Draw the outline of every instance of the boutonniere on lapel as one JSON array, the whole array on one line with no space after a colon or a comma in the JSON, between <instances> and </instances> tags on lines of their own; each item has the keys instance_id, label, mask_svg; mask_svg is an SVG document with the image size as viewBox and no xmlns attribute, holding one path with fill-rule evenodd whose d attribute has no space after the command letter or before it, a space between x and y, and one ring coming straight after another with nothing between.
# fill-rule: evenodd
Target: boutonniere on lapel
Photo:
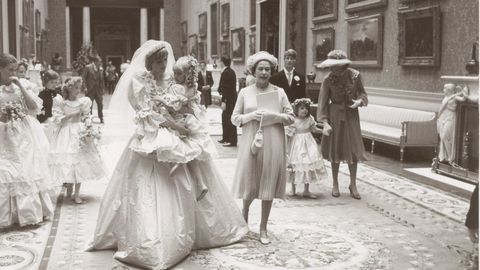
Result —
<instances>
[{"instance_id":1,"label":"boutonniere on lapel","mask_svg":"<svg viewBox=\"0 0 480 270\"><path fill-rule=\"evenodd\" d=\"M297 75L295 75L294 78L295 81L299 81L300 79L301 78Z\"/></svg>"}]
</instances>

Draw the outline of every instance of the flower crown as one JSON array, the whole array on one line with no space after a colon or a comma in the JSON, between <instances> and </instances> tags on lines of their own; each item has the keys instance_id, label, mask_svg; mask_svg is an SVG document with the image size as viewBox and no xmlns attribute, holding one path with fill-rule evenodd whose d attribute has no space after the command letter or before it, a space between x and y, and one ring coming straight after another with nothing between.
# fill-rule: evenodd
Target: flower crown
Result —
<instances>
[{"instance_id":1,"label":"flower crown","mask_svg":"<svg viewBox=\"0 0 480 270\"><path fill-rule=\"evenodd\" d=\"M82 77L76 76L78 77L72 77L66 80L66 82L64 84L64 88L69 89L76 85L76 84L81 83L83 82Z\"/></svg>"},{"instance_id":2,"label":"flower crown","mask_svg":"<svg viewBox=\"0 0 480 270\"><path fill-rule=\"evenodd\" d=\"M187 60L186 63L188 67L188 69L186 72L186 78L187 84L191 87L195 84L198 78L197 68L199 64L198 63L198 62L193 56L189 55L187 57L186 55Z\"/></svg>"},{"instance_id":3,"label":"flower crown","mask_svg":"<svg viewBox=\"0 0 480 270\"><path fill-rule=\"evenodd\" d=\"M309 98L303 98L299 99L296 99L292 104L293 107L296 108L301 105L309 107L312 103L311 99Z\"/></svg>"}]
</instances>

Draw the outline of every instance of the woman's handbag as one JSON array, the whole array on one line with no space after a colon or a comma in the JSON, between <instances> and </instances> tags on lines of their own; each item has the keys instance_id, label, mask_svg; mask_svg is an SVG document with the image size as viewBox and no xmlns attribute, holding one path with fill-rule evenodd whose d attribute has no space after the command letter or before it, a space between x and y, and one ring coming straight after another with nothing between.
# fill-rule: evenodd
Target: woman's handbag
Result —
<instances>
[{"instance_id":1,"label":"woman's handbag","mask_svg":"<svg viewBox=\"0 0 480 270\"><path fill-rule=\"evenodd\" d=\"M263 115L262 115L259 123L259 127L254 137L253 141L251 145L251 151L253 155L256 155L259 150L263 147L263 132L262 127Z\"/></svg>"}]
</instances>

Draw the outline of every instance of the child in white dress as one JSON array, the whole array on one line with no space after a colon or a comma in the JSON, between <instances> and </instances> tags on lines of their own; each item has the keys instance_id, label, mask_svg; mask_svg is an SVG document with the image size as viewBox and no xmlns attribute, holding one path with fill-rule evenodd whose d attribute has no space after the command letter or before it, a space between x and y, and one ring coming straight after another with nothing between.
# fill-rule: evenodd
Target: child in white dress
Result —
<instances>
[{"instance_id":1,"label":"child in white dress","mask_svg":"<svg viewBox=\"0 0 480 270\"><path fill-rule=\"evenodd\" d=\"M296 99L292 106L296 115L294 123L286 128L286 132L289 139L287 148L288 150L287 167L289 172L288 181L292 183L292 192L295 196L296 185L300 184L304 184L304 191L303 196L309 198L318 198L309 192L309 184L316 183L327 176L321 153L315 140L311 133L320 133L323 131L316 127L316 122L309 111L311 102L308 98Z\"/></svg>"},{"instance_id":2,"label":"child in white dress","mask_svg":"<svg viewBox=\"0 0 480 270\"><path fill-rule=\"evenodd\" d=\"M95 144L95 139L99 139L100 131L93 126L90 116L90 110L92 103L88 97L79 97L82 87L82 77L73 77L66 80L63 89L63 97L59 95L54 98L53 103L53 117L51 125L52 133L52 138L49 165L53 180L67 185L67 196L70 197L73 191L73 184L75 187L75 191L73 199L76 204L82 203L82 199L79 196L80 188L82 182L86 181L103 179L106 175L105 167Z\"/></svg>"}]
</instances>

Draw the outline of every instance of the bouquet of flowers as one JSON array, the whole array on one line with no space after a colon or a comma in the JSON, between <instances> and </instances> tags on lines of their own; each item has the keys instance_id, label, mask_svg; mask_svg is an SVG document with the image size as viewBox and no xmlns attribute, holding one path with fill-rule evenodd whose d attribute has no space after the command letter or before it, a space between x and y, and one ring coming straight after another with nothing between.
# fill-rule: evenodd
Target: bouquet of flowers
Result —
<instances>
[{"instance_id":1,"label":"bouquet of flowers","mask_svg":"<svg viewBox=\"0 0 480 270\"><path fill-rule=\"evenodd\" d=\"M6 115L6 120L9 121L14 121L18 120L23 119L26 115L23 110L23 106L20 103L16 102L9 101L9 102L2 103L0 107L0 114L5 117Z\"/></svg>"},{"instance_id":2,"label":"bouquet of flowers","mask_svg":"<svg viewBox=\"0 0 480 270\"><path fill-rule=\"evenodd\" d=\"M79 135L81 146L86 146L90 143L100 139L101 137L101 130L99 126L93 125L92 121L90 117L84 117L82 120L83 126L79 133Z\"/></svg>"}]
</instances>

